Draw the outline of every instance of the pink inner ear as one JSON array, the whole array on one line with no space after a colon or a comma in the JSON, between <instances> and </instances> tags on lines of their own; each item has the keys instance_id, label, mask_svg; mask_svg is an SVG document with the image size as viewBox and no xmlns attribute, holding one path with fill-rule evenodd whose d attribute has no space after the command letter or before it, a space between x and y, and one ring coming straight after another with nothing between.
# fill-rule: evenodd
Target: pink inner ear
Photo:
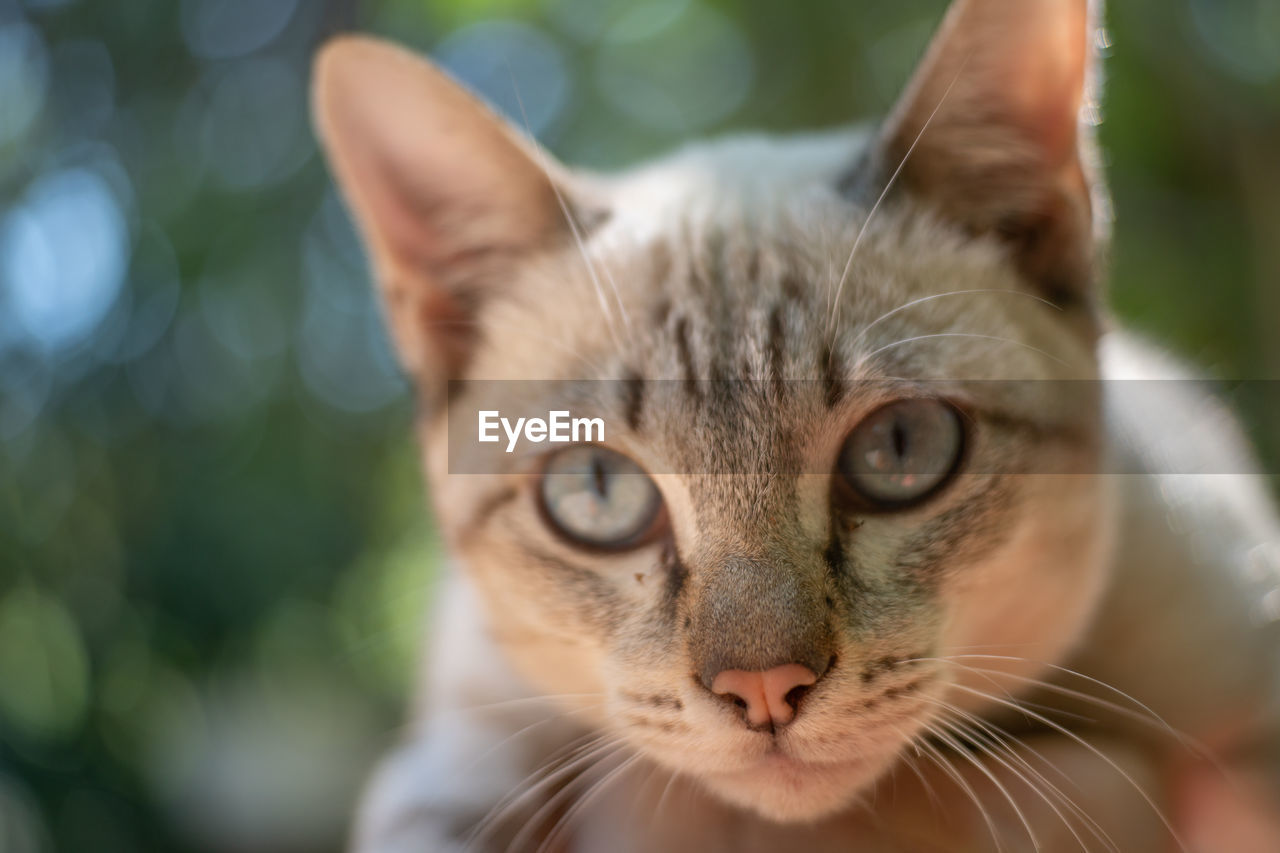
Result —
<instances>
[{"instance_id":1,"label":"pink inner ear","mask_svg":"<svg viewBox=\"0 0 1280 853\"><path fill-rule=\"evenodd\" d=\"M956 0L886 127L884 145L888 169L901 168L901 183L947 218L974 234L994 234L1006 243L1026 280L1048 290L1055 300L1082 295L1093 279L1093 212L1089 173L1082 147L1090 142L1079 126L1091 52L1089 0Z\"/></svg>"},{"instance_id":2,"label":"pink inner ear","mask_svg":"<svg viewBox=\"0 0 1280 853\"><path fill-rule=\"evenodd\" d=\"M317 59L313 92L318 129L337 181L361 231L384 296L402 362L413 373L425 365L453 370L463 363L469 346L475 294L467 291L488 280L501 280L501 266L514 256L553 241L565 223L547 166L492 112L432 64L392 45L369 38L346 36L327 44Z\"/></svg>"},{"instance_id":3,"label":"pink inner ear","mask_svg":"<svg viewBox=\"0 0 1280 853\"><path fill-rule=\"evenodd\" d=\"M449 263L483 249L511 250L530 247L554 228L560 214L549 175L512 130L485 106L431 64L395 47L366 38L348 37L327 45L316 65L315 96L318 123L332 166L380 267L418 268Z\"/></svg>"},{"instance_id":4,"label":"pink inner ear","mask_svg":"<svg viewBox=\"0 0 1280 853\"><path fill-rule=\"evenodd\" d=\"M1085 71L1088 55L1087 4L1083 2L1065 3L1066 10L1062 15L1032 22L1032 31L1017 53L1006 82L1010 100L1016 105L1015 112L1030 138L1042 152L1045 163L1055 166L1068 164L1076 159L1079 116L1085 81Z\"/></svg>"},{"instance_id":5,"label":"pink inner ear","mask_svg":"<svg viewBox=\"0 0 1280 853\"><path fill-rule=\"evenodd\" d=\"M928 123L928 134L919 138L924 149L950 149L957 158L966 152L953 150L968 146L973 152L996 160L1001 149L1013 151L1030 143L1035 149L1038 162L1054 169L1076 157L1077 131L1089 52L1088 0L956 0L894 114L903 150Z\"/></svg>"}]
</instances>

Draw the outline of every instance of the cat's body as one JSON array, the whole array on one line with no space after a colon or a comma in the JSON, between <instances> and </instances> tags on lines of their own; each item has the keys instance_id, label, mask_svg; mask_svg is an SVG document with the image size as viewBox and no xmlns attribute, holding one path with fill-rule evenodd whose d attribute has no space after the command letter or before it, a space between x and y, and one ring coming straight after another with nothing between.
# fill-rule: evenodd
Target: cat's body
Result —
<instances>
[{"instance_id":1,"label":"cat's body","mask_svg":"<svg viewBox=\"0 0 1280 853\"><path fill-rule=\"evenodd\" d=\"M339 43L318 66L317 107L322 133L370 247L399 351L427 404L419 427L438 517L456 557L440 599L416 732L380 771L359 818L358 850L558 850L932 850L1004 849L1159 849L1179 834L1238 849L1275 840L1275 790L1245 778L1234 800L1214 763L1275 774L1280 716L1278 523L1232 424L1194 387L1179 376L1160 356L1106 329L1094 282L1108 216L1076 118L1088 68L1085 3L1072 0L961 2L901 105L882 128L783 140L752 136L701 144L616 178L571 176L532 153L438 73L391 49L361 40ZM564 516L547 484L558 455L462 474L457 437L475 424L476 384L445 385L448 379L589 381L586 404L612 425L607 449L592 449L594 514ZM841 468L855 439L881 455L943 454L952 468L945 478L904 470L890 485ZM629 505L607 469L641 478L658 510ZM639 527L600 546L593 525L634 514Z\"/></svg>"},{"instance_id":2,"label":"cat's body","mask_svg":"<svg viewBox=\"0 0 1280 853\"><path fill-rule=\"evenodd\" d=\"M1076 710L1152 749L1154 765L1198 764L1198 749L1181 743L1128 697L1136 697L1182 737L1265 763L1268 745L1254 737L1280 716L1280 678L1258 677L1280 672L1280 614L1260 606L1280 582L1280 538L1262 477L1242 474L1254 464L1233 422L1187 373L1161 354L1114 332L1104 344L1103 375L1118 377L1117 392L1139 382L1165 396L1160 407L1141 405L1122 393L1112 401L1112 450L1116 475L1115 515L1119 528L1109 582L1087 641L1061 662L1066 671L1046 673L1050 684L1089 693L1124 710L1071 701L1056 691L1033 696L1037 704ZM592 730L589 713L565 713L565 708L590 707L591 697L545 701L511 668L479 601L459 565L448 569L434 612L413 734L380 769L362 810L356 849L387 852L464 849L478 822L544 775L537 772ZM812 827L781 826L725 807L692 785L662 773L637 773L600 795L575 832L584 838L579 849L621 851L913 850L884 843L875 825L837 820ZM520 802L478 842L478 849L501 849L572 777L564 774ZM1071 850L1079 846L1054 813L1046 832ZM1173 809L1168 790L1139 775L1163 809ZM990 664L1021 650L1016 646L987 649ZM1153 813L1142 816L1143 831L1163 836ZM1209 447L1187 440L1209 432L1214 440ZM618 765L608 762L583 788ZM1015 827L1005 839L1026 842ZM1103 844L1080 829L1088 844ZM537 846L545 828L528 839ZM921 819L936 818L931 804Z\"/></svg>"}]
</instances>

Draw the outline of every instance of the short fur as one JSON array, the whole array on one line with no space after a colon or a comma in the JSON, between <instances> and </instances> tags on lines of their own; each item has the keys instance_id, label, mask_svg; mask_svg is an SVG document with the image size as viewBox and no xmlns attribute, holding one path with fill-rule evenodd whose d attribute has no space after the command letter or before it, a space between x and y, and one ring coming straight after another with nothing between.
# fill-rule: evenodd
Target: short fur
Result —
<instances>
[{"instance_id":1,"label":"short fur","mask_svg":"<svg viewBox=\"0 0 1280 853\"><path fill-rule=\"evenodd\" d=\"M845 849L856 839L868 849L980 849L1035 840L1044 850L1102 847L1103 834L1128 851L1171 844L1172 834L1215 837L1225 819L1195 806L1219 788L1189 738L1227 763L1277 747L1280 638L1258 603L1280 583L1276 521L1256 477L1162 475L1173 459L1209 470L1245 470L1230 421L1214 432L1222 447L1173 446L1167 424L1204 411L1208 400L1172 393L1153 410L1099 379L1179 377L1182 371L1106 326L1098 291L1109 213L1080 108L1093 94L1090 11L1082 0L959 0L899 106L882 125L794 138L743 136L695 145L616 177L578 175L551 162L431 66L380 42L344 37L320 54L315 82L317 126L368 246L401 358L425 401L419 431L437 518L455 557L438 611L415 734L386 761L361 811L355 846L363 851L537 848L548 841L576 850ZM525 456L488 475L451 473L449 429L464 430L473 385L452 380L599 379L613 446L653 473L664 499L670 533L632 552L603 554L573 548L548 530L535 505L536 465ZM971 426L964 470L930 502L899 513L860 513L832 501L832 462L852 425L888 399L937 394L940 380ZM786 729L755 731L696 675L728 668L758 670L794 661L823 674ZM1009 825L960 824L930 841L934 810L910 799L915 777L939 793L941 811L963 815L976 803ZM1083 784L1068 804L1028 778L1034 753ZM1083 719L1013 713L1016 697L1033 709L1086 707ZM998 749L988 724L1023 739ZM1152 733L1152 714L1183 734ZM576 760L543 783L559 754ZM1093 753L1073 740L1081 731L1102 745ZM1274 808L1253 809L1263 833ZM619 802L638 812L619 824Z\"/></svg>"}]
</instances>

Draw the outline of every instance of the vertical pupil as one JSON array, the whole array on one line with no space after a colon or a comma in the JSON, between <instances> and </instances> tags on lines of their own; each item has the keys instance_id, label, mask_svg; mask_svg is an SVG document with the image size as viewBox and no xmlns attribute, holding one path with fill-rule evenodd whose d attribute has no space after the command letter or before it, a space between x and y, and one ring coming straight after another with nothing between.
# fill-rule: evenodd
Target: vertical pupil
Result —
<instances>
[{"instance_id":1,"label":"vertical pupil","mask_svg":"<svg viewBox=\"0 0 1280 853\"><path fill-rule=\"evenodd\" d=\"M908 439L907 432L900 420L895 420L892 430L892 437L893 447L896 454L900 459L905 457L908 445Z\"/></svg>"},{"instance_id":2,"label":"vertical pupil","mask_svg":"<svg viewBox=\"0 0 1280 853\"><path fill-rule=\"evenodd\" d=\"M607 496L606 473L604 467L597 456L592 462L592 484L595 491L602 501Z\"/></svg>"}]
</instances>

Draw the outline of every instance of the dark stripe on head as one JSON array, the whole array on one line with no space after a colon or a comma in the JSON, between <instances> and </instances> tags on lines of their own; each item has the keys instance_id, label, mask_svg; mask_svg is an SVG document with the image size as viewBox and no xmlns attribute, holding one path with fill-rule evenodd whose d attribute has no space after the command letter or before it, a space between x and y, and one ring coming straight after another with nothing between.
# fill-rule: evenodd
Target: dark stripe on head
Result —
<instances>
[{"instance_id":1,"label":"dark stripe on head","mask_svg":"<svg viewBox=\"0 0 1280 853\"><path fill-rule=\"evenodd\" d=\"M691 282L694 292L706 295L717 292L724 281L722 270L725 259L726 237L721 231L711 231L705 235L703 251L693 253L691 260Z\"/></svg>"},{"instance_id":2,"label":"dark stripe on head","mask_svg":"<svg viewBox=\"0 0 1280 853\"><path fill-rule=\"evenodd\" d=\"M629 370L622 382L621 387L625 422L632 432L638 432L640 427L644 401L645 384L643 379L635 370Z\"/></svg>"},{"instance_id":3,"label":"dark stripe on head","mask_svg":"<svg viewBox=\"0 0 1280 853\"><path fill-rule=\"evenodd\" d=\"M681 366L682 376L686 390L693 398L698 399L700 395L700 390L698 386L698 373L694 362L689 333L689 323L687 317L682 316L677 320L675 329L677 353Z\"/></svg>"},{"instance_id":4,"label":"dark stripe on head","mask_svg":"<svg viewBox=\"0 0 1280 853\"><path fill-rule=\"evenodd\" d=\"M665 326L670 316L672 305L670 299L663 299L654 306L652 314L652 322L655 327L661 328Z\"/></svg>"},{"instance_id":5,"label":"dark stripe on head","mask_svg":"<svg viewBox=\"0 0 1280 853\"><path fill-rule=\"evenodd\" d=\"M846 369L843 358L828 344L823 347L820 355L823 380L824 401L828 409L833 409L844 397L847 391L845 380Z\"/></svg>"},{"instance_id":6,"label":"dark stripe on head","mask_svg":"<svg viewBox=\"0 0 1280 853\"><path fill-rule=\"evenodd\" d=\"M766 347L769 376L775 392L781 397L785 387L785 333L781 306L774 306L769 315Z\"/></svg>"},{"instance_id":7,"label":"dark stripe on head","mask_svg":"<svg viewBox=\"0 0 1280 853\"><path fill-rule=\"evenodd\" d=\"M710 365L710 373L709 378L714 385L723 385L728 384L733 377L723 355L717 352L712 354Z\"/></svg>"},{"instance_id":8,"label":"dark stripe on head","mask_svg":"<svg viewBox=\"0 0 1280 853\"><path fill-rule=\"evenodd\" d=\"M781 283L781 288L784 298L792 302L800 302L803 296L804 289L800 280L791 271L784 274Z\"/></svg>"}]
</instances>

